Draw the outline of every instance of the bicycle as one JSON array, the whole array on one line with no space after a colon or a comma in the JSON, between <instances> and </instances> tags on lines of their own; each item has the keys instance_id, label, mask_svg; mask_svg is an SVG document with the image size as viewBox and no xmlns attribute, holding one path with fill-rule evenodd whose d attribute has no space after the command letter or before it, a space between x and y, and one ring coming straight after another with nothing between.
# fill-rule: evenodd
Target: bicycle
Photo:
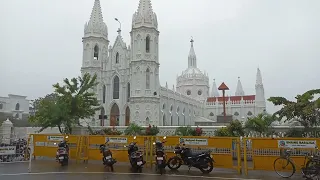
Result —
<instances>
[{"instance_id":1,"label":"bicycle","mask_svg":"<svg viewBox=\"0 0 320 180\"><path fill-rule=\"evenodd\" d=\"M289 178L295 174L296 170L296 165L295 163L291 158L292 149L286 149L283 154L283 155L278 158L274 161L274 170L280 177L285 178ZM320 168L320 157L316 155L316 156L311 155L308 153L305 154L304 164L301 169L301 174L302 172L303 177L309 180L313 179L313 178L318 176ZM276 168L277 163L278 164L282 164L282 171L278 171ZM292 172L288 174L290 175L283 175L282 173L283 171L288 172ZM315 150L318 150L317 146ZM288 168L287 170L284 168ZM316 164L311 164L314 163Z\"/></svg>"}]
</instances>

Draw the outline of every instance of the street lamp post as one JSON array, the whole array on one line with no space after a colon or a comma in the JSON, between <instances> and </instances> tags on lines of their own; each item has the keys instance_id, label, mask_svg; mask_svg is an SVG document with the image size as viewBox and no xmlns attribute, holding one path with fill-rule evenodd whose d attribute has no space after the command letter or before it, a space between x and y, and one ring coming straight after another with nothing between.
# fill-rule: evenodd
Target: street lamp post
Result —
<instances>
[{"instance_id":1,"label":"street lamp post","mask_svg":"<svg viewBox=\"0 0 320 180\"><path fill-rule=\"evenodd\" d=\"M120 26L117 31L119 35L121 32L121 22L117 19L119 18L115 18L115 22L116 20L118 22Z\"/></svg>"}]
</instances>

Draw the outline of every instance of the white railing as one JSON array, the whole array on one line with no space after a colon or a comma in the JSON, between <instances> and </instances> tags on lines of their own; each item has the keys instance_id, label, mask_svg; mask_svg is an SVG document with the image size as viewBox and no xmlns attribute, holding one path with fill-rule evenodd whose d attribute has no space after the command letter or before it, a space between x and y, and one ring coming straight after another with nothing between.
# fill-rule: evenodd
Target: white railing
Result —
<instances>
[{"instance_id":1,"label":"white railing","mask_svg":"<svg viewBox=\"0 0 320 180\"><path fill-rule=\"evenodd\" d=\"M11 133L16 137L26 137L30 134L38 133L38 132L40 128L32 127L17 127L13 128L14 132ZM180 126L158 126L159 130L160 131L158 135L162 136L164 135L168 136L173 135L175 134L175 130ZM274 135L276 137L283 137L289 130L293 128L294 127L288 126L274 126L270 128L275 132ZM219 129L226 126L198 126L198 127L202 128L205 137L206 136L214 136L214 132ZM60 134L58 128L49 128L40 133L41 134ZM95 131L100 130L104 128L113 128L113 127L107 126L103 127L99 126L94 126L96 127L90 127ZM261 135L258 133L252 133L248 135L250 136L248 137L258 137L263 136L261 137L266 137L265 133ZM118 126L114 128L116 128L119 131L124 132L124 130L128 127L124 126ZM81 132L88 132L88 128L86 127L78 127L81 128ZM302 129L304 128L301 126L295 126L295 128ZM190 127L196 128L197 126L192 126Z\"/></svg>"}]
</instances>

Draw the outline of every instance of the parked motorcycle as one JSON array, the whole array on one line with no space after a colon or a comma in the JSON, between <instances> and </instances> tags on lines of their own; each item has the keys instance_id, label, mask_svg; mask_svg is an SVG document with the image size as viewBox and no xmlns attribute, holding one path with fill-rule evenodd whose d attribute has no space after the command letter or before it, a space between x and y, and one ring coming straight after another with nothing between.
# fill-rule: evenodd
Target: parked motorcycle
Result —
<instances>
[{"instance_id":1,"label":"parked motorcycle","mask_svg":"<svg viewBox=\"0 0 320 180\"><path fill-rule=\"evenodd\" d=\"M103 163L105 166L106 167L110 167L110 169L113 173L114 169L113 165L117 162L112 156L112 153L108 146L107 141L105 144L101 144L100 147L100 153L102 153L103 157L102 159Z\"/></svg>"},{"instance_id":2,"label":"parked motorcycle","mask_svg":"<svg viewBox=\"0 0 320 180\"><path fill-rule=\"evenodd\" d=\"M164 151L164 147L163 145L166 141L165 142L166 137L167 136L163 137L163 141L157 141L153 143L155 146L155 157L156 167L156 171L159 171L161 175L162 173L163 175L164 170L166 166L166 156Z\"/></svg>"},{"instance_id":3,"label":"parked motorcycle","mask_svg":"<svg viewBox=\"0 0 320 180\"><path fill-rule=\"evenodd\" d=\"M214 158L210 155L212 151L208 151L197 153L192 153L191 149L185 147L185 144L181 145L176 146L174 152L176 155L168 160L168 166L171 170L175 170L179 169L181 165L187 165L189 168L194 167L199 169L203 173L210 173L213 169Z\"/></svg>"},{"instance_id":4,"label":"parked motorcycle","mask_svg":"<svg viewBox=\"0 0 320 180\"><path fill-rule=\"evenodd\" d=\"M143 165L147 162L143 160L143 153L140 151L139 150L137 144L136 146L136 142L131 142L128 146L124 146L124 147L128 147L128 156L131 166L136 172L141 173L142 171ZM134 139L136 139L136 136L134 136Z\"/></svg>"},{"instance_id":5,"label":"parked motorcycle","mask_svg":"<svg viewBox=\"0 0 320 180\"><path fill-rule=\"evenodd\" d=\"M62 167L63 166L68 165L69 157L69 147L67 143L68 136L66 136L65 140L61 141L58 145L58 149L56 153L56 161L60 163ZM57 144L55 143L54 143L55 145Z\"/></svg>"}]
</instances>

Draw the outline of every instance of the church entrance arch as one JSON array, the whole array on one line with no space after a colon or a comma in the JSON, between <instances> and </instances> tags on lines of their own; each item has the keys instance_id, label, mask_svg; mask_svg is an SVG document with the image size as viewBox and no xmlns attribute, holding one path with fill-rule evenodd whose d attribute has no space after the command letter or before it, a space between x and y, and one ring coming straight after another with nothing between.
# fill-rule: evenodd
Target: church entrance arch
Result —
<instances>
[{"instance_id":1,"label":"church entrance arch","mask_svg":"<svg viewBox=\"0 0 320 180\"><path fill-rule=\"evenodd\" d=\"M129 106L126 107L125 116L125 126L129 126L130 122L130 110Z\"/></svg>"},{"instance_id":2,"label":"church entrance arch","mask_svg":"<svg viewBox=\"0 0 320 180\"><path fill-rule=\"evenodd\" d=\"M111 109L110 116L110 126L119 126L119 123L120 113L118 105L115 103L114 103Z\"/></svg>"}]
</instances>

